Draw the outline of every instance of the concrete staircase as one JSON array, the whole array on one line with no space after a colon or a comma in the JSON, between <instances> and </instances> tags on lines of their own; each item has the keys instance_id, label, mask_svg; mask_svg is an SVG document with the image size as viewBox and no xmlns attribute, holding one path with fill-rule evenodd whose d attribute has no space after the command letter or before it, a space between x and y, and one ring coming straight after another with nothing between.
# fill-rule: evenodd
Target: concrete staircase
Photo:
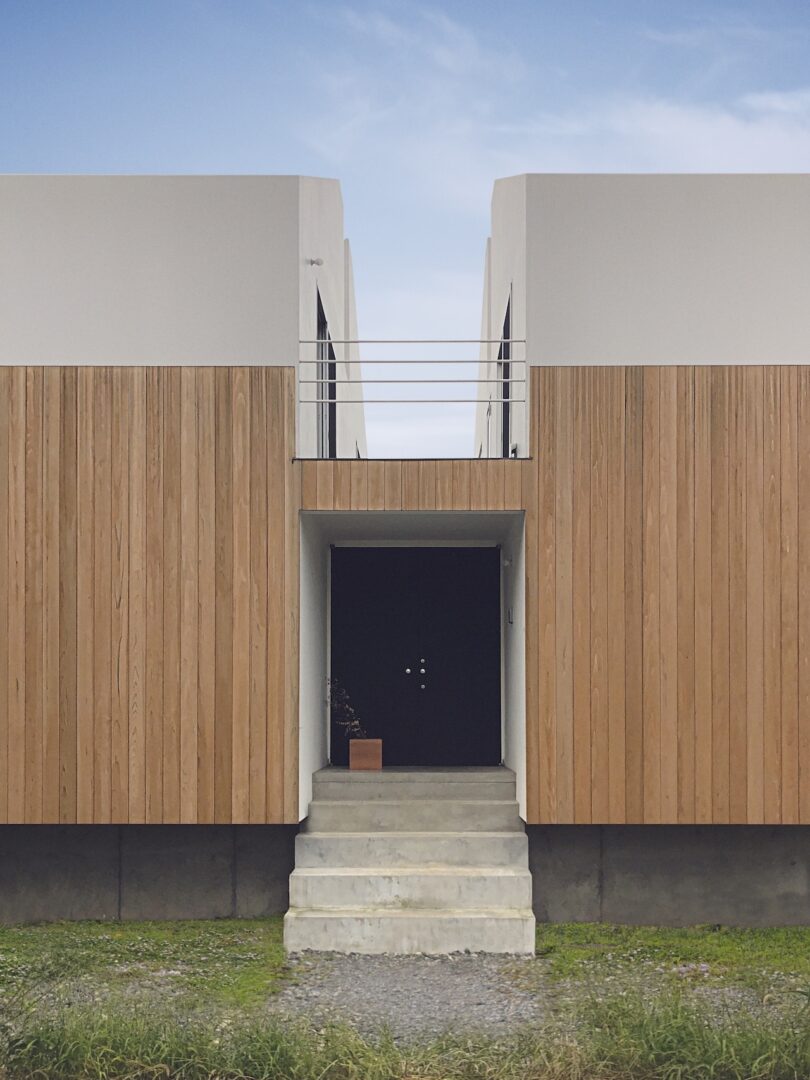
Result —
<instances>
[{"instance_id":1,"label":"concrete staircase","mask_svg":"<svg viewBox=\"0 0 810 1080\"><path fill-rule=\"evenodd\" d=\"M446 953L460 951L525 954L535 950L527 838L515 798L515 774L505 768L425 769L387 769L377 773L330 768L316 772L310 813L296 840L296 865L290 879L290 908L284 920L284 943L289 952L313 950L347 953Z\"/></svg>"}]
</instances>

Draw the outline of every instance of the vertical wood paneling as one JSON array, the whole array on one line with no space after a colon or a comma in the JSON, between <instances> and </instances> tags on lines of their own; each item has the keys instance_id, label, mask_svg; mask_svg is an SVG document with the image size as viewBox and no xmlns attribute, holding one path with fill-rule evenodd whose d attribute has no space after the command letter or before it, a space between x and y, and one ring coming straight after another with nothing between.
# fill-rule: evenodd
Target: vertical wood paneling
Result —
<instances>
[{"instance_id":1,"label":"vertical wood paneling","mask_svg":"<svg viewBox=\"0 0 810 1080\"><path fill-rule=\"evenodd\" d=\"M179 816L182 823L195 823L198 813L198 738L199 662L200 646L199 623L199 476L197 369L185 368L181 370L180 463L180 713L180 769Z\"/></svg>"},{"instance_id":2,"label":"vertical wood paneling","mask_svg":"<svg viewBox=\"0 0 810 1080\"><path fill-rule=\"evenodd\" d=\"M129 385L133 375L130 369L115 368L111 373L111 597L110 673L111 701L111 819L115 824L128 821L129 789L129 592L130 579L129 556L129 484L130 420Z\"/></svg>"},{"instance_id":3,"label":"vertical wood paneling","mask_svg":"<svg viewBox=\"0 0 810 1080\"><path fill-rule=\"evenodd\" d=\"M95 712L94 689L94 522L95 454L93 442L94 434L94 372L92 368L81 368L78 373L77 440L77 738L77 823L92 823L94 810L94 728Z\"/></svg>"},{"instance_id":4,"label":"vertical wood paneling","mask_svg":"<svg viewBox=\"0 0 810 1080\"><path fill-rule=\"evenodd\" d=\"M93 506L94 552L93 581L93 688L94 706L93 821L106 824L111 821L112 742L111 721L112 700L110 679L111 661L111 619L112 597L111 554L112 543L111 532L111 420L112 402L111 369L98 368L94 370L93 391L94 432L93 437L94 487Z\"/></svg>"},{"instance_id":5,"label":"vertical wood paneling","mask_svg":"<svg viewBox=\"0 0 810 1080\"><path fill-rule=\"evenodd\" d=\"M9 398L11 386L12 372L9 367L0 367L0 627L10 625L9 593L10 548L9 535L10 504L9 493ZM8 821L8 743L10 682L9 675L9 633L0 634L0 825Z\"/></svg>"},{"instance_id":6,"label":"vertical wood paneling","mask_svg":"<svg viewBox=\"0 0 810 1080\"><path fill-rule=\"evenodd\" d=\"M146 619L147 507L147 374L142 368L130 371L128 400L130 417L129 444L129 588L128 651L129 656L128 719L128 820L132 823L144 823L146 819L146 749L147 727Z\"/></svg>"},{"instance_id":7,"label":"vertical wood paneling","mask_svg":"<svg viewBox=\"0 0 810 1080\"><path fill-rule=\"evenodd\" d=\"M543 368L531 380L532 458L522 461L294 462L295 383L292 369L0 369L0 617L22 631L0 638L0 822L294 822L298 815L298 509L524 509L526 517L526 656L528 817L539 822L810 822L810 497L810 376L807 368Z\"/></svg>"},{"instance_id":8,"label":"vertical wood paneling","mask_svg":"<svg viewBox=\"0 0 810 1080\"><path fill-rule=\"evenodd\" d=\"M43 735L42 818L44 822L59 822L60 762L60 463L61 403L61 377L59 368L49 367L44 370L43 432L43 587L44 591L43 602ZM0 601L0 619L3 609Z\"/></svg>"},{"instance_id":9,"label":"vertical wood paneling","mask_svg":"<svg viewBox=\"0 0 810 1080\"><path fill-rule=\"evenodd\" d=\"M250 413L248 404L249 374L246 368L233 368L231 381L232 433L232 498L233 514L232 537L233 566L232 587L232 742L231 753L232 821L240 824L249 822L250 704L250 621L251 607L250 586L251 582L250 475Z\"/></svg>"},{"instance_id":10,"label":"vertical wood paneling","mask_svg":"<svg viewBox=\"0 0 810 1080\"><path fill-rule=\"evenodd\" d=\"M250 373L250 456L250 547L251 569L250 592L250 739L248 751L250 792L249 819L252 824L262 824L267 818L266 791L267 729L268 617L267 486L265 474L267 455L267 437L266 416L267 410L266 381L260 368L251 368Z\"/></svg>"},{"instance_id":11,"label":"vertical wood paneling","mask_svg":"<svg viewBox=\"0 0 810 1080\"><path fill-rule=\"evenodd\" d=\"M216 517L216 475L217 461L216 438L216 382L214 368L202 368L197 371L197 403L198 505L197 530L198 558L198 580L197 751L197 820L203 824L215 821L216 662L217 542ZM268 512L268 535L273 531L273 514Z\"/></svg>"},{"instance_id":12,"label":"vertical wood paneling","mask_svg":"<svg viewBox=\"0 0 810 1080\"><path fill-rule=\"evenodd\" d=\"M747 449L744 368L730 369L729 387L729 656L729 820L733 823L745 823L747 816L747 696L746 675L747 653L746 601L747 579L747 546L746 473Z\"/></svg>"},{"instance_id":13,"label":"vertical wood paneling","mask_svg":"<svg viewBox=\"0 0 810 1080\"><path fill-rule=\"evenodd\" d=\"M44 561L43 538L43 370L39 367L31 367L26 372L25 454L24 476L25 488L25 608L24 631L25 645L24 820L35 824L42 822L42 779L44 720L44 702L43 565Z\"/></svg>"}]
</instances>

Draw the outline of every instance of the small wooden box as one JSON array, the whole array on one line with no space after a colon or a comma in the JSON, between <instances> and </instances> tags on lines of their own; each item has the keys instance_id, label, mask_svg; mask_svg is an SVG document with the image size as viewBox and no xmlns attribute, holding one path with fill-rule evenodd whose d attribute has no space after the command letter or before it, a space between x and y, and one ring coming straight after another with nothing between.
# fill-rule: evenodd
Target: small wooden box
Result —
<instances>
[{"instance_id":1,"label":"small wooden box","mask_svg":"<svg viewBox=\"0 0 810 1080\"><path fill-rule=\"evenodd\" d=\"M349 744L349 766L351 770L380 770L382 766L382 739L350 739Z\"/></svg>"}]
</instances>

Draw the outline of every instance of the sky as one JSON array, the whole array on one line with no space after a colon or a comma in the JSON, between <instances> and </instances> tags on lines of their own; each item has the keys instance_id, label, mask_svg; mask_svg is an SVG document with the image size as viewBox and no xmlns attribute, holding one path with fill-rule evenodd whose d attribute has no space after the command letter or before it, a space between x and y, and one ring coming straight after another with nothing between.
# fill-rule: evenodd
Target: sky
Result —
<instances>
[{"instance_id":1,"label":"sky","mask_svg":"<svg viewBox=\"0 0 810 1080\"><path fill-rule=\"evenodd\" d=\"M810 171L810 0L762 0L734 3L685 0L528 0L417 2L365 0L0 0L0 172L285 173L338 177L342 185L346 229L353 251L360 333L363 338L477 337L480 332L482 274L492 183L498 177L529 171L657 172ZM391 455L418 444L419 455L471 452L472 407L422 406L369 409L370 451Z\"/></svg>"}]
</instances>

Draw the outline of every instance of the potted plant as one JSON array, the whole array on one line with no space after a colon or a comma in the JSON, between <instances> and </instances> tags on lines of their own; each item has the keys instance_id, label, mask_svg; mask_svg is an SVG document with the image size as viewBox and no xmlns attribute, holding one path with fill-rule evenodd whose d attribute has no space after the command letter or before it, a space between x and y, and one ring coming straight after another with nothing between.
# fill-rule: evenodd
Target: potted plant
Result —
<instances>
[{"instance_id":1,"label":"potted plant","mask_svg":"<svg viewBox=\"0 0 810 1080\"><path fill-rule=\"evenodd\" d=\"M328 703L330 707L332 720L343 732L349 743L349 768L353 770L378 770L382 768L382 739L368 737L351 702L348 692L337 680L329 680L329 690Z\"/></svg>"}]
</instances>

